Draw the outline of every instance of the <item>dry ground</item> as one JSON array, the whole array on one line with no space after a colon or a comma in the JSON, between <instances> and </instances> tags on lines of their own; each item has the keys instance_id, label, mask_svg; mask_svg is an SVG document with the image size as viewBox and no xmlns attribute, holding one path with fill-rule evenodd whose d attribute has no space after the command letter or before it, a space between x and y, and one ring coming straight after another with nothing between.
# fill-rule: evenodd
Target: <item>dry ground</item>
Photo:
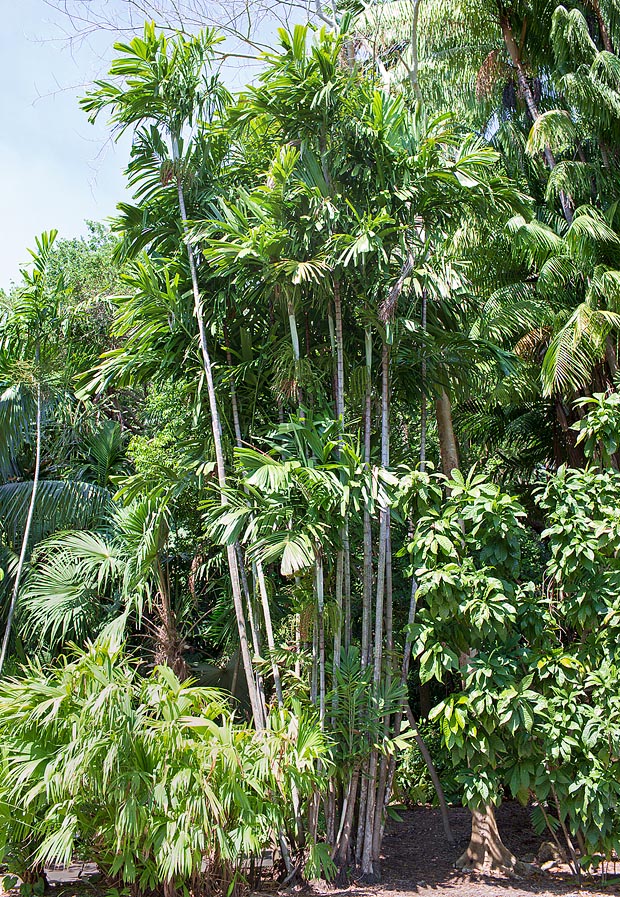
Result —
<instances>
[{"instance_id":1,"label":"dry ground","mask_svg":"<svg viewBox=\"0 0 620 897\"><path fill-rule=\"evenodd\" d=\"M451 845L446 842L438 810L430 808L419 808L402 813L402 820L390 823L384 842L382 862L382 881L381 885L365 886L354 882L349 888L336 890L325 885L277 893L277 886L266 882L255 897L277 897L358 897L530 897L535 894L541 897L591 897L609 894L620 897L620 862L607 880L585 878L580 892L565 867L519 879L477 874L461 874L454 869L454 861L466 847L469 839L470 817L465 809L450 809L450 817L456 844ZM497 811L498 824L505 843L519 858L531 859L537 852L542 840L532 830L528 810L515 803L506 803ZM56 897L102 897L99 888L88 884L88 876L96 869L77 865L67 870L49 870L49 879Z\"/></svg>"},{"instance_id":2,"label":"dry ground","mask_svg":"<svg viewBox=\"0 0 620 897\"><path fill-rule=\"evenodd\" d=\"M456 844L451 846L445 839L439 811L431 808L420 808L402 813L402 822L391 822L384 840L382 866L382 884L378 886L353 886L335 894L344 897L453 897L529 897L534 894L540 897L556 897L560 895L620 895L620 862L618 866L618 884L614 883L615 875L604 882L599 879L585 879L579 892L566 867L520 879L478 874L463 874L454 870L454 862L468 844L470 827L470 814L464 809L450 809L450 819ZM542 841L531 829L529 810L515 803L505 803L497 813L498 825L504 841L517 857L530 859L535 856Z\"/></svg>"}]
</instances>

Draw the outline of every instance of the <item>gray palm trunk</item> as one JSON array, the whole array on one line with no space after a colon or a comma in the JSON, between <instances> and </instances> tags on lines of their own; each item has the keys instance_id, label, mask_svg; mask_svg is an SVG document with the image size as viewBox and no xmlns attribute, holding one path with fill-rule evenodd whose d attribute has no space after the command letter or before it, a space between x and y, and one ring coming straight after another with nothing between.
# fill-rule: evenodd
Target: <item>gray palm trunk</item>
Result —
<instances>
[{"instance_id":1,"label":"gray palm trunk","mask_svg":"<svg viewBox=\"0 0 620 897\"><path fill-rule=\"evenodd\" d=\"M333 659L334 671L339 667L342 642L343 621L345 625L345 643L347 647L350 641L350 609L351 603L350 582L350 550L348 532L348 522L344 521L340 531L342 547L338 554L336 566L336 589L337 617L334 638L334 655ZM339 280L335 277L333 286L334 292L335 331L334 336L336 356L335 398L336 414L341 426L344 427L345 414L343 325L342 318L342 300Z\"/></svg>"},{"instance_id":2,"label":"gray palm trunk","mask_svg":"<svg viewBox=\"0 0 620 897\"><path fill-rule=\"evenodd\" d=\"M363 516L363 593L362 616L361 649L361 661L362 667L367 666L369 661L371 633L371 617L373 574L372 541L372 530L370 512L365 504ZM364 413L364 462L368 471L370 470L370 448L372 417L372 334L368 326L365 332L366 364L366 378Z\"/></svg>"},{"instance_id":3,"label":"gray palm trunk","mask_svg":"<svg viewBox=\"0 0 620 897\"><path fill-rule=\"evenodd\" d=\"M187 251L191 277L194 306L199 335L199 342L207 385L216 460L216 467L222 507L229 503L225 493L226 478L221 431L221 425L212 373L212 368L203 317L202 304L198 281L195 257L191 244L187 240ZM253 718L257 729L264 728L264 716L254 674L253 666L248 642L240 578L235 545L228 545L226 549L229 572L243 664L247 682ZM182 181L180 171L177 175L177 192L184 233L187 239L187 215ZM174 163L179 165L178 143L173 138L172 142Z\"/></svg>"},{"instance_id":4,"label":"gray palm trunk","mask_svg":"<svg viewBox=\"0 0 620 897\"><path fill-rule=\"evenodd\" d=\"M18 562L16 570L4 635L0 652L0 677L3 670L11 635L12 627L28 546L34 511L36 504L41 462L41 435L42 397L41 384L38 382L36 403L35 464L34 475L31 494ZM37 348L37 363L40 356Z\"/></svg>"},{"instance_id":5,"label":"gray palm trunk","mask_svg":"<svg viewBox=\"0 0 620 897\"><path fill-rule=\"evenodd\" d=\"M270 652L275 691L279 706L283 707L283 695L279 667L275 658L275 642L271 615L262 563L259 559L253 566L260 597L268 647ZM231 372L231 383L230 388L233 423L237 447L241 449L243 442L235 384L232 375L232 356L229 348L227 348L227 362ZM240 552L238 552L240 569L243 569L243 559ZM251 607L248 588L247 593L248 608ZM266 709L263 702L263 711L266 716Z\"/></svg>"},{"instance_id":6,"label":"gray palm trunk","mask_svg":"<svg viewBox=\"0 0 620 897\"><path fill-rule=\"evenodd\" d=\"M378 696L381 683L383 668L384 614L385 608L387 579L390 517L389 509L383 507L380 511L379 542L375 604L375 620L373 668L373 693ZM373 881L378 878L377 861L377 840L375 836L375 825L378 794L377 778L380 773L378 751L374 746L370 755L368 775L368 789L366 803L364 839L361 861L361 874L366 881ZM389 375L390 353L388 343L384 339L382 351L381 449L381 466L385 468L389 466Z\"/></svg>"}]
</instances>

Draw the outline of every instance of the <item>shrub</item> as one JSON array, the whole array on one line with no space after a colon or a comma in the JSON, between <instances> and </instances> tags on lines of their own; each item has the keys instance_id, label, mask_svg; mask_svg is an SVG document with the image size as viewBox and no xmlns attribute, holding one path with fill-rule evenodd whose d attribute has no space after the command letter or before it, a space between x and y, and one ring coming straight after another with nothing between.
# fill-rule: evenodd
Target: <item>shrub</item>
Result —
<instances>
[{"instance_id":1,"label":"shrub","mask_svg":"<svg viewBox=\"0 0 620 897\"><path fill-rule=\"evenodd\" d=\"M181 682L168 667L159 667L143 678L133 663L108 644L99 643L47 670L33 663L21 678L0 683L0 736L2 747L0 781L0 859L18 874L43 862L69 863L79 850L83 859L96 862L108 881L148 893L205 883L204 862L211 884L224 891L238 876L242 859L259 853L295 827L296 821L289 818L291 789L295 790L301 815L320 781L318 764L329 748L317 725L298 714L282 711L273 716L264 734L236 723L223 693Z\"/></svg>"}]
</instances>

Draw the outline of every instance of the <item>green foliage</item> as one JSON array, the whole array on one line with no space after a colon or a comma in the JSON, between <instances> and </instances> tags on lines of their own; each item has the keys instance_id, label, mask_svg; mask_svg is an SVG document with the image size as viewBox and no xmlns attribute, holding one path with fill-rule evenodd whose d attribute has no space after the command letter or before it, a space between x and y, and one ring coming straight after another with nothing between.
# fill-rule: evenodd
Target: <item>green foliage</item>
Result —
<instances>
[{"instance_id":1,"label":"green foliage","mask_svg":"<svg viewBox=\"0 0 620 897\"><path fill-rule=\"evenodd\" d=\"M395 799L408 807L423 804L437 805L437 796L426 764L416 744L413 742L399 754L396 771ZM446 799L450 804L461 805L463 794L462 786L456 779L455 769L449 753L444 744L440 729L435 722L425 720L419 721L417 727L428 749L443 788Z\"/></svg>"},{"instance_id":2,"label":"green foliage","mask_svg":"<svg viewBox=\"0 0 620 897\"><path fill-rule=\"evenodd\" d=\"M107 878L148 891L189 883L199 875L205 858L210 873L225 887L242 868L242 857L259 855L279 831L291 826L291 791L303 807L320 784L319 762L328 763L328 743L316 724L302 714L283 711L272 713L266 731L258 738L253 730L235 722L223 694L179 681L167 667L158 667L144 678L112 643L102 641L49 670L33 663L19 679L5 681L0 688L3 775L0 780L0 859L15 873L36 862L71 862L76 850L96 861Z\"/></svg>"},{"instance_id":3,"label":"green foliage","mask_svg":"<svg viewBox=\"0 0 620 897\"><path fill-rule=\"evenodd\" d=\"M333 32L301 23L280 33L254 84L232 99L217 76L215 31L169 35L147 22L141 35L118 44L108 80L98 81L81 105L93 117L109 111L114 132L134 135L127 176L134 193L113 224L119 239L94 226L88 240L58 242L44 234L19 290L0 300L0 563L10 587L31 498L37 407L43 408L41 473L15 648L57 655L69 639L90 647L48 669L36 664L0 688L0 813L7 824L1 847L15 869L84 851L120 886L142 891L193 888L205 858L218 889L234 889L242 858L278 843L287 877L344 872L355 851L372 875L396 752L405 749L396 777L405 799L428 799L428 777L401 721L411 644L422 684L436 679L441 698L425 731L449 796L475 808L499 803L504 793L537 801L542 819L585 840L584 864L618 850L616 771L619 609L618 396L613 390L620 312L617 147L620 140L620 19L613 3L395 2L360 8L351 2ZM231 688L255 694L255 731L235 722L225 698L180 681L189 671L184 654L211 676L213 645L224 646ZM140 643L140 660L155 658L155 670L144 676L104 640L147 623L155 652ZM440 461L461 464L448 478L426 472ZM406 554L415 588L404 588Z\"/></svg>"},{"instance_id":4,"label":"green foliage","mask_svg":"<svg viewBox=\"0 0 620 897\"><path fill-rule=\"evenodd\" d=\"M576 405L587 410L587 416L576 422L572 428L578 432L577 444L583 442L585 455L589 459L599 461L601 468L610 468L612 461L612 456L616 454L620 445L620 416L619 412L620 396L617 392L607 396L602 393L594 393L593 397L587 397L577 400Z\"/></svg>"}]
</instances>

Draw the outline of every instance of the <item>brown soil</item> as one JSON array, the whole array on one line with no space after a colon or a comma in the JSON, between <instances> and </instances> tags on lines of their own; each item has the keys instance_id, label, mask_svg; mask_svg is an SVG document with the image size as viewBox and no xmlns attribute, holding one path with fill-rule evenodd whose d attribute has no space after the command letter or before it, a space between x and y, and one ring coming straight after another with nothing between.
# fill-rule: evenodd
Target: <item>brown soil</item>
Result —
<instances>
[{"instance_id":1,"label":"brown soil","mask_svg":"<svg viewBox=\"0 0 620 897\"><path fill-rule=\"evenodd\" d=\"M620 861L617 870L611 867L607 881L597 877L585 877L580 892L565 865L549 871L536 871L524 878L457 872L453 863L468 845L471 815L465 809L450 809L450 819L456 843L452 845L446 841L438 810L424 807L401 813L401 820L390 822L384 841L382 860L382 881L381 885L365 886L354 883L348 888L336 890L323 883L313 887L294 888L284 894L300 893L308 897L418 897L552 897L600 897L604 894L620 895ZM505 844L519 858L529 860L536 855L543 840L533 832L528 809L514 803L505 803L497 812L498 826ZM87 883L96 867L73 866L67 870L48 870L48 876L57 897L92 897L98 890ZM277 886L266 881L260 889L260 897L266 897L265 892L277 895Z\"/></svg>"},{"instance_id":2,"label":"brown soil","mask_svg":"<svg viewBox=\"0 0 620 897\"><path fill-rule=\"evenodd\" d=\"M471 816L466 809L450 809L450 820L456 843L451 846L446 840L438 810L423 807L403 812L401 821L391 823L384 839L382 859L382 884L370 886L351 885L348 889L332 892L332 897L408 897L516 897L572 895L583 897L606 894L620 895L620 861L617 870L618 884L614 883L616 876L612 867L607 880L584 877L580 892L565 865L547 872L537 871L525 878L458 872L454 867L455 861L467 846L469 840ZM516 803L506 803L497 810L498 826L504 842L518 858L531 860L546 837L539 838L531 827L529 810Z\"/></svg>"}]
</instances>

